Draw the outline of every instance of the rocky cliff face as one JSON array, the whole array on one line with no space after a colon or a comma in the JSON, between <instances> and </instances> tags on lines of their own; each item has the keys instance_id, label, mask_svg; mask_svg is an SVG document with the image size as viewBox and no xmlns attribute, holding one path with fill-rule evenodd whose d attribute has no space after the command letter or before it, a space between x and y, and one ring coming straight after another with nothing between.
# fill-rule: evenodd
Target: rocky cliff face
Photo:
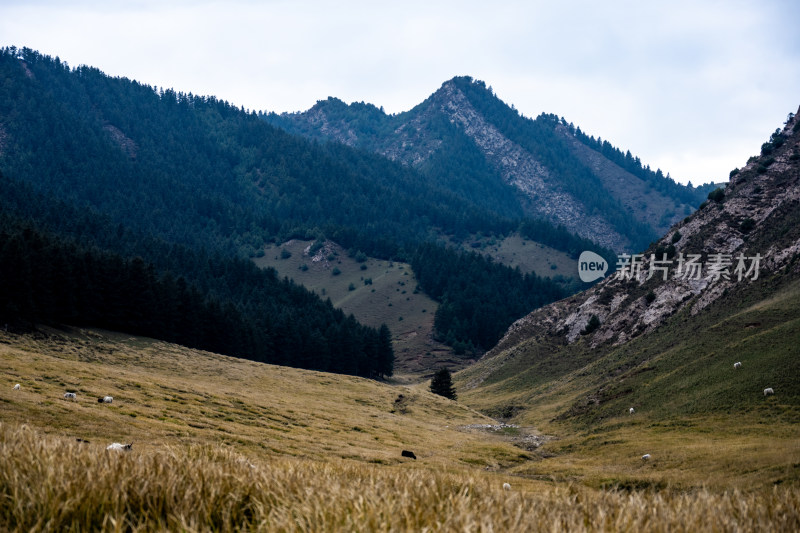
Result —
<instances>
[{"instance_id":1,"label":"rocky cliff face","mask_svg":"<svg viewBox=\"0 0 800 533\"><path fill-rule=\"evenodd\" d=\"M512 140L484 114L477 109L455 81L449 80L424 102L408 112L393 116L365 112L361 103L347 111L347 105L335 99L320 102L307 112L272 117L274 122L296 133L335 140L353 146L371 150L408 165L422 167L442 148L441 123L446 121L479 150L495 173L485 179L494 179L498 176L517 191L520 204L529 215L544 218L614 250L632 250L635 246L630 237L609 219L609 215L587 205L566 187L557 174L528 149ZM602 155L572 137L566 129L560 127L559 136L570 148L570 156L589 169L603 189L595 192L618 200L620 208L636 222L644 224L653 230L653 235L661 234L674 222L692 211L694 207L660 193L649 184L614 164ZM523 117L515 116L517 121L527 121ZM370 127L364 127L364 122L371 122Z\"/></svg>"},{"instance_id":2,"label":"rocky cliff face","mask_svg":"<svg viewBox=\"0 0 800 533\"><path fill-rule=\"evenodd\" d=\"M525 339L540 336L558 337L571 344L586 335L593 347L607 343L618 345L655 330L671 316L687 308L692 315L700 313L724 294L735 292L757 279L800 270L800 129L800 121L795 115L762 149L762 156L751 158L744 168L735 173L726 188L695 213L672 227L662 238L643 254L625 258L620 263L625 275L611 267L609 276L589 290L538 310L516 322L495 349L485 355L488 360ZM600 325L592 331L586 330L593 315L599 319Z\"/></svg>"},{"instance_id":3,"label":"rocky cliff face","mask_svg":"<svg viewBox=\"0 0 800 533\"><path fill-rule=\"evenodd\" d=\"M584 205L555 181L549 170L529 152L509 139L477 112L462 92L451 82L447 82L434 95L432 105L447 116L450 122L458 126L481 150L485 156L506 182L514 186L530 203L533 213L552 222L562 225L580 236L590 238L602 245L614 249L624 249L630 245L629 240L617 231L600 215L588 213Z\"/></svg>"},{"instance_id":4,"label":"rocky cliff face","mask_svg":"<svg viewBox=\"0 0 800 533\"><path fill-rule=\"evenodd\" d=\"M321 136L351 146L355 146L358 140L358 136L354 130L348 126L346 122L341 120L335 121L331 121L324 109L319 107L315 107L306 112L306 116L309 126L317 130Z\"/></svg>"}]
</instances>

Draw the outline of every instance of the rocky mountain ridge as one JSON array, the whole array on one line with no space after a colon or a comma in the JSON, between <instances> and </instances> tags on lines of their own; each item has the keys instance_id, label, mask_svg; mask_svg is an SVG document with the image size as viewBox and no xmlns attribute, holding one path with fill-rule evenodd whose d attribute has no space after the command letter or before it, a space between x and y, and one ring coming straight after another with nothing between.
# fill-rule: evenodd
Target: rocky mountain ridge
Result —
<instances>
[{"instance_id":1,"label":"rocky mountain ridge","mask_svg":"<svg viewBox=\"0 0 800 533\"><path fill-rule=\"evenodd\" d=\"M550 221L564 226L580 236L590 238L605 246L613 248L627 247L631 244L628 239L617 231L600 215L588 213L584 205L556 183L550 171L529 152L509 139L475 110L465 95L452 82L446 82L434 96L432 104L445 114L451 122L459 127L481 150L507 183L515 187L530 204L534 213Z\"/></svg>"},{"instance_id":2,"label":"rocky mountain ridge","mask_svg":"<svg viewBox=\"0 0 800 533\"><path fill-rule=\"evenodd\" d=\"M266 116L267 120L292 132L314 138L327 139L379 153L391 159L426 170L441 163L440 158L462 157L464 149L472 151L486 163L488 171L481 179L488 181L498 180L513 190L520 208L530 216L542 218L565 227L574 233L619 251L633 251L642 245L643 233L648 235L647 242L693 211L696 205L656 189L652 184L626 170L580 140L571 126L552 117L531 120L520 115L507 106L482 82L466 78L455 78L447 81L427 99L410 111L396 115L387 115L373 105L360 103L348 104L332 97L320 102L306 112ZM600 210L590 202L593 195L606 197L607 201ZM536 143L551 151L558 150L558 159L536 151ZM450 146L462 142L462 153L443 155ZM530 142L531 134L544 137ZM637 231L625 226L640 226Z\"/></svg>"},{"instance_id":3,"label":"rocky mountain ridge","mask_svg":"<svg viewBox=\"0 0 800 533\"><path fill-rule=\"evenodd\" d=\"M615 273L613 264L606 279L582 293L539 309L513 324L496 348L484 356L487 361L527 339L549 337L571 344L586 336L592 348L607 344L617 347L638 336L652 332L677 313L687 308L694 317L719 299L757 280L787 272L800 273L800 119L791 113L784 128L776 131L762 149L762 156L751 158L742 169L733 171L730 183L725 188L713 193L701 209L674 226L644 253L620 256Z\"/></svg>"}]
</instances>

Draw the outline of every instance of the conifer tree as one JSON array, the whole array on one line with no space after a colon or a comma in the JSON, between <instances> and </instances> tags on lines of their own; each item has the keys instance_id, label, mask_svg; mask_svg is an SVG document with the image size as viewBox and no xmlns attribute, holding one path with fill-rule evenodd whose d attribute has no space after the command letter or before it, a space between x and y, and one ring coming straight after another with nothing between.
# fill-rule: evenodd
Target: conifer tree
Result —
<instances>
[{"instance_id":1,"label":"conifer tree","mask_svg":"<svg viewBox=\"0 0 800 533\"><path fill-rule=\"evenodd\" d=\"M435 373L431 382L430 389L432 393L440 395L453 400L457 400L457 395L452 382L450 371L445 366Z\"/></svg>"}]
</instances>

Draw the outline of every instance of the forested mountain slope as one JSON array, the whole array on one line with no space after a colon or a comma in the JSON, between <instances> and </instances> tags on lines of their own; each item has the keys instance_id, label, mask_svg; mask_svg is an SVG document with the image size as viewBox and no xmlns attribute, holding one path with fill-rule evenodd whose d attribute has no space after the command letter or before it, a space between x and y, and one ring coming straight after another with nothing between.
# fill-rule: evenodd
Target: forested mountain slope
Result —
<instances>
[{"instance_id":1,"label":"forested mountain slope","mask_svg":"<svg viewBox=\"0 0 800 533\"><path fill-rule=\"evenodd\" d=\"M155 337L193 347L262 362L370 377L392 375L394 356L387 326L367 328L300 286L278 278L274 269L259 269L249 260L190 248L131 231L93 209L80 209L32 190L30 185L6 179L0 172L0 308L0 322L6 330L27 330L39 324L90 326Z\"/></svg>"},{"instance_id":2,"label":"forested mountain slope","mask_svg":"<svg viewBox=\"0 0 800 533\"><path fill-rule=\"evenodd\" d=\"M493 199L492 206L511 216L527 215L543 218L611 248L628 251L641 249L675 222L693 211L709 191L680 185L658 171L653 171L628 152L624 154L609 143L589 136L554 115L542 115L534 120L526 118L500 100L483 82L466 77L457 77L446 82L433 95L410 111L390 116L370 104L356 103L348 105L335 98L321 101L304 113L263 115L265 119L288 130L314 138L328 139L374 151L418 169L436 182L465 197L480 196Z\"/></svg>"},{"instance_id":3,"label":"forested mountain slope","mask_svg":"<svg viewBox=\"0 0 800 533\"><path fill-rule=\"evenodd\" d=\"M338 144L313 142L270 125L254 114L217 99L159 89L123 78L111 78L96 69L83 66L72 68L56 59L28 49L4 48L0 54L0 173L9 192L3 199L9 213L7 235L25 235L25 220L34 234L52 243L75 243L75 250L44 245L50 253L82 253L94 249L116 256L122 265L138 256L154 269L154 280L168 273L197 287L203 301L229 303L267 336L245 335L248 351L270 361L299 361L311 368L327 369L326 351L314 349L335 337L324 321L313 328L319 335L302 335L293 328L316 318L290 319L312 312L308 309L279 313L274 308L255 319L264 303L256 303L256 281L229 260L260 255L266 243L281 243L291 238L328 239L350 250L385 259L416 259L429 268L449 269L463 258L477 267L456 273L462 284L440 294L454 312L436 331L442 338L479 351L488 350L512 321L538 306L563 296L562 285L440 246L428 247L444 236L463 239L472 234L507 234L518 229L566 236L558 244L573 251L597 246L541 221L525 220L494 195L462 194L414 169L387 158ZM295 355L271 343L284 326L294 332L284 338L302 337ZM478 302L465 288L480 284L491 299ZM465 325L485 321L493 334L489 337ZM534 293L503 294L509 286L536 288ZM42 318L38 311L18 316L22 323ZM495 311L514 299L514 314ZM418 251L424 244L431 258L421 257ZM363 352L358 340L351 347L354 354ZM350 319L337 316L331 320L340 325ZM317 352L322 362L305 360ZM241 354L229 346L224 353ZM41 311L40 304L23 308ZM328 308L319 312L332 318ZM359 329L349 322L345 329Z\"/></svg>"},{"instance_id":4,"label":"forested mountain slope","mask_svg":"<svg viewBox=\"0 0 800 533\"><path fill-rule=\"evenodd\" d=\"M8 178L26 181L60 198L93 207L132 228L182 244L255 254L265 241L326 232L346 248L355 247L386 257L439 231L469 233L513 228L515 224L478 206L468 198L456 196L408 168L380 157L341 146L314 144L265 123L254 114L212 97L201 97L155 88L122 78L111 78L85 65L72 70L59 60L28 50L5 49L0 55L0 69L5 83L0 88L0 167Z\"/></svg>"}]
</instances>

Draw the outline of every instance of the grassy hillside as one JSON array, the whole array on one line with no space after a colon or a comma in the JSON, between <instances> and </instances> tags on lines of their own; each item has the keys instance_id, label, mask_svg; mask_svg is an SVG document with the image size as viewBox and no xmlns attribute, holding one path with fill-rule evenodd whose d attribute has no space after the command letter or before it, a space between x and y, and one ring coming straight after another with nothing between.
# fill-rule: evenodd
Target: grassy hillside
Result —
<instances>
[{"instance_id":1,"label":"grassy hillside","mask_svg":"<svg viewBox=\"0 0 800 533\"><path fill-rule=\"evenodd\" d=\"M275 268L281 277L288 277L324 298L330 298L334 306L354 315L360 323L374 327L386 323L392 332L395 355L395 377L402 381L413 380L421 376L429 378L433 370L443 365L453 370L460 370L475 361L467 356L456 356L450 347L434 339L434 315L440 305L419 289L413 270L407 263L380 260L362 255L357 258L329 240L310 253L315 241L295 239L279 245L268 246L263 257L254 260L258 266ZM478 252L493 258L499 263L519 268L524 273L532 272L544 277L562 276L575 287L576 262L565 253L514 234L504 239L486 237L470 239L468 243L451 244L466 251Z\"/></svg>"},{"instance_id":2,"label":"grassy hillside","mask_svg":"<svg viewBox=\"0 0 800 533\"><path fill-rule=\"evenodd\" d=\"M595 467L594 448L563 450L564 458L543 459L542 453L520 449L541 439L523 428L506 427L499 431L481 430L490 420L460 404L428 394L421 388L390 386L363 379L263 365L103 331L48 331L28 337L0 333L0 349L6 382L0 392L0 529L57 531L68 530L258 530L436 531L609 530L796 530L800 525L800 488L792 486L756 492L748 484L728 483L744 490L697 489L705 483L698 477L688 492L669 487L658 490L606 491L581 485L578 472ZM650 465L624 466L664 477L663 458ZM111 442L134 442L130 453L107 452L104 446ZM719 464L732 463L733 450L709 459ZM113 404L98 404L96 396L113 394ZM418 460L401 458L401 449L415 450ZM64 391L76 391L77 401L63 400ZM511 482L511 491L503 491L502 482Z\"/></svg>"},{"instance_id":3,"label":"grassy hillside","mask_svg":"<svg viewBox=\"0 0 800 533\"><path fill-rule=\"evenodd\" d=\"M675 315L664 327L622 345L591 347L586 338L570 345L550 336L534 337L499 352L491 358L456 375L461 401L487 412L524 425L531 425L557 437L538 451L547 461L526 464L515 471L521 474L583 480L596 485L651 486L664 484L762 486L800 483L800 361L797 348L800 344L800 281L773 276L725 298L707 312L692 316L688 309ZM645 464L638 457L649 452L654 459ZM771 386L776 394L765 398L763 389ZM732 363L742 361L742 369L735 370Z\"/></svg>"},{"instance_id":4,"label":"grassy hillside","mask_svg":"<svg viewBox=\"0 0 800 533\"><path fill-rule=\"evenodd\" d=\"M791 489L759 494L693 492L688 494L592 491L570 486L531 491L501 491L486 474L469 475L432 472L418 469L388 470L383 467L277 458L254 465L231 451L214 447L184 447L139 454L98 453L80 445L42 437L28 428L11 428L0 423L0 478L10 482L2 488L16 492L15 507L5 498L0 506L0 524L13 529L120 531L128 530L233 531L248 529L268 531L520 531L543 530L594 531L718 531L757 530L790 531L800 526L800 490Z\"/></svg>"},{"instance_id":5,"label":"grassy hillside","mask_svg":"<svg viewBox=\"0 0 800 533\"><path fill-rule=\"evenodd\" d=\"M525 238L515 233L501 239L492 237L476 239L462 245L465 250L478 251L493 258L498 262L515 268L519 267L523 273L533 273L543 277L552 277L560 276L567 278L577 279L577 265L576 260L571 258L568 253Z\"/></svg>"},{"instance_id":6,"label":"grassy hillside","mask_svg":"<svg viewBox=\"0 0 800 533\"><path fill-rule=\"evenodd\" d=\"M334 306L354 315L360 323L374 327L386 324L392 332L395 355L395 376L402 380L417 375L429 375L434 368L445 365L452 369L462 369L470 361L453 355L451 348L433 339L433 323L438 304L419 290L412 270L408 264L366 257L354 258L339 246L329 241L312 255L308 252L314 241L292 240L280 245L266 248L264 256L255 260L260 267L274 267L281 277L288 277L324 298L330 298ZM334 268L340 273L334 275Z\"/></svg>"},{"instance_id":7,"label":"grassy hillside","mask_svg":"<svg viewBox=\"0 0 800 533\"><path fill-rule=\"evenodd\" d=\"M407 448L418 452L419 461L451 467L460 464L496 464L487 451L485 439L458 431L457 426L491 421L464 406L421 390L383 385L374 381L261 364L188 349L157 341L104 332L82 330L41 334L30 337L3 334L0 345L8 385L0 393L4 422L26 423L55 435L86 439L97 445L134 440L137 448L146 450L174 444L216 444L235 447L246 455L275 454L316 458L339 457L367 463L401 464L400 450ZM522 452L510 445L498 445L497 455L517 462ZM106 394L115 397L111 405L98 404L97 398ZM63 400L65 391L77 392L78 401ZM13 383L21 383L20 391L11 390Z\"/></svg>"},{"instance_id":8,"label":"grassy hillside","mask_svg":"<svg viewBox=\"0 0 800 533\"><path fill-rule=\"evenodd\" d=\"M732 486L765 487L800 483L800 332L800 236L797 201L800 184L800 121L791 113L788 122L762 145L760 157L750 157L746 166L735 171L728 186L709 195L709 201L650 247L640 275L610 277L586 291L535 311L515 324L496 348L480 361L454 377L462 401L486 413L536 428L556 437L537 451L548 460L515 469L520 474L582 480L593 485L648 486ZM704 271L696 276L654 275L671 255L678 262L693 256L707 257ZM753 276L740 275L748 257L752 258ZM725 272L725 260L730 257L730 276ZM647 452L652 460L639 460ZM774 395L763 394L770 387Z\"/></svg>"}]
</instances>

